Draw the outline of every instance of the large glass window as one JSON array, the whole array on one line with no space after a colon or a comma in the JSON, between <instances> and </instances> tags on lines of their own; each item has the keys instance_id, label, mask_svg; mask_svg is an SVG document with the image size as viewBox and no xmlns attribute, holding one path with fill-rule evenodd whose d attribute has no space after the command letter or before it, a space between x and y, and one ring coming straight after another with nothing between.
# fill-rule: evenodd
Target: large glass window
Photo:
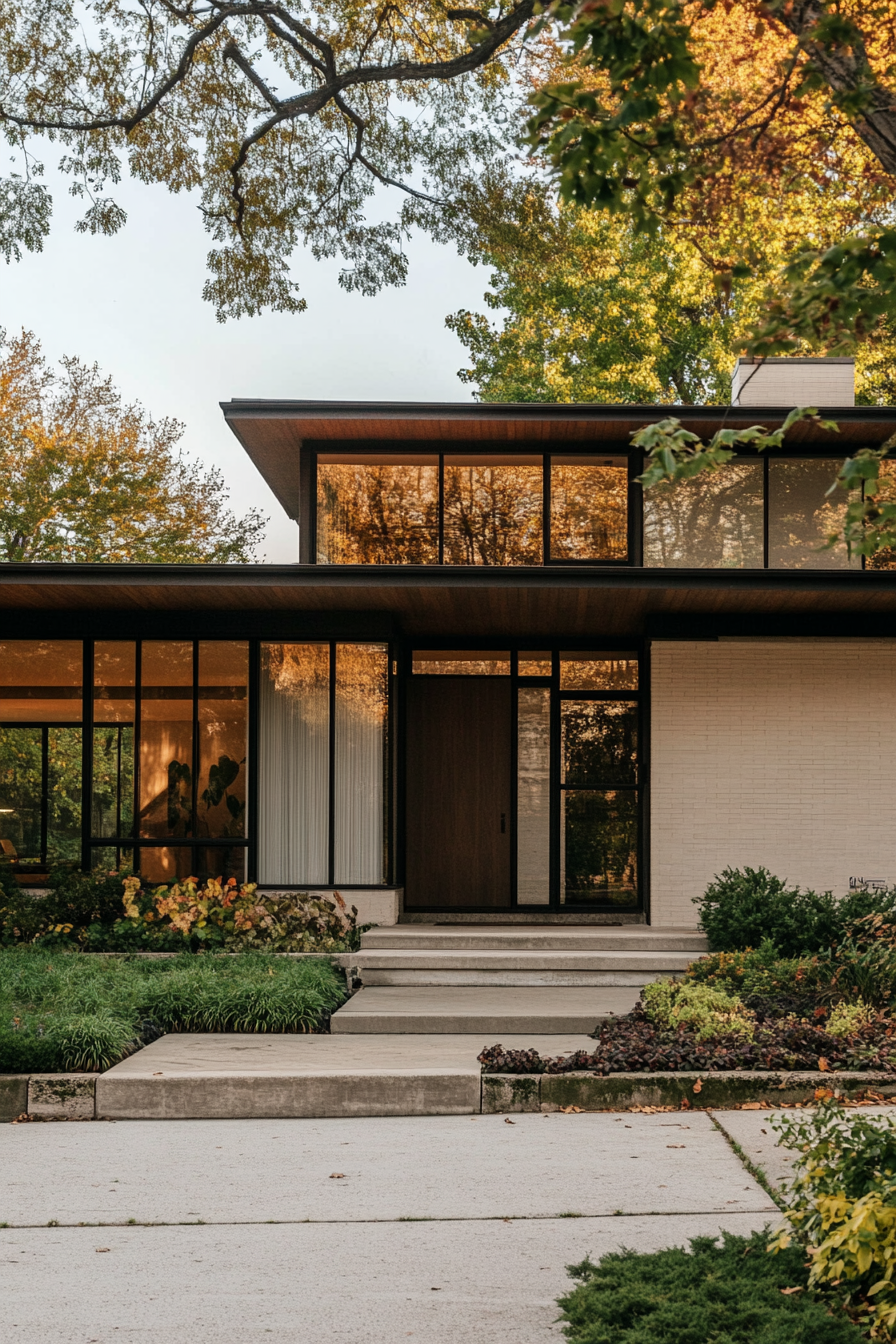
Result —
<instances>
[{"instance_id":1,"label":"large glass window","mask_svg":"<svg viewBox=\"0 0 896 1344\"><path fill-rule=\"evenodd\" d=\"M94 837L118 839L133 836L135 769L134 751L136 711L136 643L128 641L97 641L94 646L93 766L91 832ZM117 866L120 858L116 853L109 866Z\"/></svg>"},{"instance_id":2,"label":"large glass window","mask_svg":"<svg viewBox=\"0 0 896 1344\"><path fill-rule=\"evenodd\" d=\"M840 459L770 459L768 466L768 562L770 568L832 569L861 568L860 557L849 559L844 546L822 549L829 536L841 528L848 500L842 490L831 496L826 495L842 464Z\"/></svg>"},{"instance_id":3,"label":"large glass window","mask_svg":"<svg viewBox=\"0 0 896 1344\"><path fill-rule=\"evenodd\" d=\"M317 461L317 561L322 564L433 564L439 561L439 459L437 455L372 455L320 454Z\"/></svg>"},{"instance_id":4,"label":"large glass window","mask_svg":"<svg viewBox=\"0 0 896 1344\"><path fill-rule=\"evenodd\" d=\"M639 829L638 744L637 659L573 652L560 654L559 786L560 790L560 899L563 904L586 905L633 906L638 900L638 843Z\"/></svg>"},{"instance_id":5,"label":"large glass window","mask_svg":"<svg viewBox=\"0 0 896 1344\"><path fill-rule=\"evenodd\" d=\"M316 557L320 564L428 564L502 566L540 565L544 562L623 563L628 555L628 458L583 454L546 457L542 454L455 452L412 454L320 453L317 457L316 508Z\"/></svg>"},{"instance_id":6,"label":"large glass window","mask_svg":"<svg viewBox=\"0 0 896 1344\"><path fill-rule=\"evenodd\" d=\"M83 647L81 641L51 640L10 640L0 642L0 817L0 847L24 883L54 863L80 861L82 820L82 685Z\"/></svg>"},{"instance_id":7,"label":"large glass window","mask_svg":"<svg viewBox=\"0 0 896 1344\"><path fill-rule=\"evenodd\" d=\"M259 711L259 880L266 885L382 884L386 879L388 650L382 644L280 643L262 645Z\"/></svg>"},{"instance_id":8,"label":"large glass window","mask_svg":"<svg viewBox=\"0 0 896 1344\"><path fill-rule=\"evenodd\" d=\"M444 460L443 557L445 563L465 565L535 565L541 563L543 556L542 458L526 456L446 456Z\"/></svg>"},{"instance_id":9,"label":"large glass window","mask_svg":"<svg viewBox=\"0 0 896 1344\"><path fill-rule=\"evenodd\" d=\"M644 566L696 568L759 568L763 566L764 491L763 482L764 465L762 461L736 461L712 473L705 472L691 481L653 487L644 493Z\"/></svg>"},{"instance_id":10,"label":"large glass window","mask_svg":"<svg viewBox=\"0 0 896 1344\"><path fill-rule=\"evenodd\" d=\"M134 862L145 881L163 883L193 875L243 879L246 871L247 818L248 642L240 641L145 640L141 641L95 641L93 656L93 767L90 820L93 861L112 867Z\"/></svg>"},{"instance_id":11,"label":"large glass window","mask_svg":"<svg viewBox=\"0 0 896 1344\"><path fill-rule=\"evenodd\" d=\"M552 458L550 468L550 554L552 560L587 561L622 561L628 556L628 472L626 459L569 456Z\"/></svg>"}]
</instances>

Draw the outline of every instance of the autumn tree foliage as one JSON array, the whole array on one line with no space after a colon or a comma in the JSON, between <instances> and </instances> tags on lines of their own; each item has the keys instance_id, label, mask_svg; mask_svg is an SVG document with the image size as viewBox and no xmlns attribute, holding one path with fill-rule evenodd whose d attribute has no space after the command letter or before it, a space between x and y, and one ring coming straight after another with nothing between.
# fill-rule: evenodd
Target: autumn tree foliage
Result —
<instances>
[{"instance_id":1,"label":"autumn tree foliage","mask_svg":"<svg viewBox=\"0 0 896 1344\"><path fill-rule=\"evenodd\" d=\"M820 237L817 228L793 236L785 283L771 296L768 318L746 346L758 355L800 349L803 342L823 341L832 354L850 350L892 314L896 245L892 203L896 166L896 6L892 0L588 0L572 5L562 1L551 8L576 67L548 80L534 95L533 143L552 166L562 198L628 214L639 230L670 226L699 245L715 273L735 277L757 271L757 240L745 225L755 199L778 203L782 215L776 227L786 237L789 199L793 193L814 197L827 220L840 217L837 236Z\"/></svg>"},{"instance_id":2,"label":"autumn tree foliage","mask_svg":"<svg viewBox=\"0 0 896 1344\"><path fill-rule=\"evenodd\" d=\"M220 474L186 458L178 446L184 428L173 419L152 420L140 405L127 405L99 368L70 357L62 359L60 372L49 366L32 332L10 339L0 332L0 556L6 561L234 562L251 560L266 521L255 509L238 519L227 507L227 492Z\"/></svg>"}]
</instances>

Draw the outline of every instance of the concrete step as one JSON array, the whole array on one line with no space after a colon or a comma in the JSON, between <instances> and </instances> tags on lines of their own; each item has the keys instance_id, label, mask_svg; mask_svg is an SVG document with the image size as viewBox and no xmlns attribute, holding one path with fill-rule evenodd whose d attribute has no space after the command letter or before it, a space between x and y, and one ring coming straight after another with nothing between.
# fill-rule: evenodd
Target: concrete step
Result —
<instances>
[{"instance_id":1,"label":"concrete step","mask_svg":"<svg viewBox=\"0 0 896 1344\"><path fill-rule=\"evenodd\" d=\"M359 952L353 962L364 986L413 985L520 986L589 985L642 986L662 976L681 975L695 956L690 952L568 951L473 951L411 950L402 948Z\"/></svg>"},{"instance_id":2,"label":"concrete step","mask_svg":"<svg viewBox=\"0 0 896 1344\"><path fill-rule=\"evenodd\" d=\"M486 1042L480 1034L420 1036L181 1033L168 1035L110 1069L96 1079L96 1113L99 1118L126 1120L387 1116L478 1114L481 1108L481 1067L476 1059ZM535 1049L545 1056L593 1049L593 1042L582 1034L507 1037L501 1042L507 1049Z\"/></svg>"},{"instance_id":3,"label":"concrete step","mask_svg":"<svg viewBox=\"0 0 896 1344\"><path fill-rule=\"evenodd\" d=\"M593 925L533 926L473 926L399 925L372 929L362 935L361 948L363 952L378 950L475 951L523 951L544 952L553 951L688 952L696 956L709 950L705 935L695 929L675 928L656 930L636 925L616 928Z\"/></svg>"},{"instance_id":4,"label":"concrete step","mask_svg":"<svg viewBox=\"0 0 896 1344\"><path fill-rule=\"evenodd\" d=\"M590 1034L600 1020L629 1013L639 998L638 989L605 986L539 987L471 986L363 987L338 1010L331 1019L331 1032L335 1035L350 1033L482 1034L484 1045L501 1041L502 1034L537 1033L547 1035L570 1033Z\"/></svg>"},{"instance_id":5,"label":"concrete step","mask_svg":"<svg viewBox=\"0 0 896 1344\"><path fill-rule=\"evenodd\" d=\"M441 986L494 987L607 986L641 988L668 973L652 973L641 970L615 971L547 970L543 969L523 970L440 969L418 970L384 968L379 970L364 970L360 976L361 986Z\"/></svg>"}]
</instances>

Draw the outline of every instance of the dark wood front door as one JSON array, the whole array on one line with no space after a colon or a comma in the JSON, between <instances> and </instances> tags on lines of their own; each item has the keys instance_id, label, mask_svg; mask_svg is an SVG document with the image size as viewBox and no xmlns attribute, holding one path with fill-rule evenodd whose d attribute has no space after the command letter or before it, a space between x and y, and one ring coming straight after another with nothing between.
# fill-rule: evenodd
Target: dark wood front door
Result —
<instances>
[{"instance_id":1,"label":"dark wood front door","mask_svg":"<svg viewBox=\"0 0 896 1344\"><path fill-rule=\"evenodd\" d=\"M511 903L510 825L511 783L511 687L509 678L418 676L407 680L406 858L405 903L408 909L507 909Z\"/></svg>"}]
</instances>

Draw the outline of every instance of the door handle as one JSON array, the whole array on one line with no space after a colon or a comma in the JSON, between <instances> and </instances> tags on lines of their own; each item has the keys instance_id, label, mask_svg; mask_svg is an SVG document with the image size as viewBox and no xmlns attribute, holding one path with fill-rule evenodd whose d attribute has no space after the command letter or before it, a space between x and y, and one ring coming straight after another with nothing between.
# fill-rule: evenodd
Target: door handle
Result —
<instances>
[{"instance_id":1,"label":"door handle","mask_svg":"<svg viewBox=\"0 0 896 1344\"><path fill-rule=\"evenodd\" d=\"M500 831L502 834L506 833L506 815L503 811L500 815Z\"/></svg>"}]
</instances>

